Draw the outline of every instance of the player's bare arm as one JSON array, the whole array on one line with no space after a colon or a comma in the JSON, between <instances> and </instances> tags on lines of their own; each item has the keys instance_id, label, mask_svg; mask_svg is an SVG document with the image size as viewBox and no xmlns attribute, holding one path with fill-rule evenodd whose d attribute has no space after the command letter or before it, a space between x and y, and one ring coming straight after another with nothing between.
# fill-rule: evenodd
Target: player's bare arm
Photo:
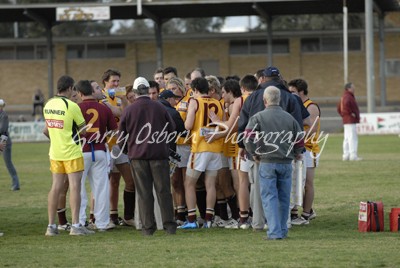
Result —
<instances>
[{"instance_id":1,"label":"player's bare arm","mask_svg":"<svg viewBox=\"0 0 400 268\"><path fill-rule=\"evenodd\" d=\"M193 99L191 99L189 103L186 120L185 121L185 129L188 130L192 130L194 123L195 119L195 115L198 108L198 104L197 100Z\"/></svg>"}]
</instances>

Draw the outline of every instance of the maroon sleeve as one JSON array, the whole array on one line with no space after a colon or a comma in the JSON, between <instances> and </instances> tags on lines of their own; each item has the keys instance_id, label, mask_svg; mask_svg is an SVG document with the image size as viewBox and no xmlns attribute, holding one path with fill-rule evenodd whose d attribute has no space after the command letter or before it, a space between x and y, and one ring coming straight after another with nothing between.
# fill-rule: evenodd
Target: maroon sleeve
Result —
<instances>
[{"instance_id":1,"label":"maroon sleeve","mask_svg":"<svg viewBox=\"0 0 400 268\"><path fill-rule=\"evenodd\" d=\"M112 113L111 109L105 106L107 110L107 130L118 130L118 125L115 118Z\"/></svg>"}]
</instances>

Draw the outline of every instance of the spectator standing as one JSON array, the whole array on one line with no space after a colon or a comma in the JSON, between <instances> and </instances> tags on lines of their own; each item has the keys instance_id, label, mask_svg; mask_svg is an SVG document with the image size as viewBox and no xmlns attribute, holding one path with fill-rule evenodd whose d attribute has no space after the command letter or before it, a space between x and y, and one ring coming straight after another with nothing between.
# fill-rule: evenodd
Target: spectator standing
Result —
<instances>
[{"instance_id":1,"label":"spectator standing","mask_svg":"<svg viewBox=\"0 0 400 268\"><path fill-rule=\"evenodd\" d=\"M296 141L297 134L302 131L301 127L291 115L283 110L279 105L281 92L277 87L269 86L264 90L264 101L266 109L256 114L250 118L245 130L246 139L244 141L247 150L260 165L259 169L260 191L263 209L268 223L267 240L274 240L286 238L288 233L287 222L289 216L290 202L290 196L292 177L292 167L291 163L294 158L300 160L302 156L301 153L304 149L302 139L298 144ZM268 135L271 133L277 133L267 141L269 143L261 142L253 142L257 135L261 140L267 138L260 135Z\"/></svg>"},{"instance_id":2,"label":"spectator standing","mask_svg":"<svg viewBox=\"0 0 400 268\"><path fill-rule=\"evenodd\" d=\"M0 98L0 136L1 134L0 143L0 152L2 152L4 161L8 171L12 179L12 183L11 188L12 191L16 191L20 190L20 185L18 176L15 168L12 162L12 158L11 154L12 150L12 142L8 132L9 125L9 121L7 113L3 110L6 104L4 100Z\"/></svg>"},{"instance_id":3,"label":"spectator standing","mask_svg":"<svg viewBox=\"0 0 400 268\"><path fill-rule=\"evenodd\" d=\"M161 139L156 143L152 142L151 137L158 132L160 136L163 132L168 135L175 130L175 124L173 120L161 103L153 101L148 97L150 84L144 77L138 77L134 82L133 89L138 96L135 102L127 107L123 112L121 119L119 128L121 135L126 135L127 141L122 140L120 144L121 149L126 146L133 171L135 174L134 178L138 196L139 204L139 214L142 224L142 235L152 235L156 230L156 223L154 219L154 206L153 187L155 189L160 207L163 224L163 226L167 233L172 234L176 234L176 223L174 220L174 215L169 172L169 146L166 139Z\"/></svg>"},{"instance_id":4,"label":"spectator standing","mask_svg":"<svg viewBox=\"0 0 400 268\"><path fill-rule=\"evenodd\" d=\"M40 88L35 91L35 93L33 96L33 111L32 115L33 115L35 121L39 121L42 119L43 111L44 104L45 100L44 96Z\"/></svg>"},{"instance_id":5,"label":"spectator standing","mask_svg":"<svg viewBox=\"0 0 400 268\"><path fill-rule=\"evenodd\" d=\"M358 138L356 128L356 124L360 122L360 114L358 105L355 98L355 88L354 84L350 82L345 85L343 94L337 108L338 113L341 115L344 127L343 155L342 158L343 161L359 161L363 159L358 156Z\"/></svg>"}]
</instances>

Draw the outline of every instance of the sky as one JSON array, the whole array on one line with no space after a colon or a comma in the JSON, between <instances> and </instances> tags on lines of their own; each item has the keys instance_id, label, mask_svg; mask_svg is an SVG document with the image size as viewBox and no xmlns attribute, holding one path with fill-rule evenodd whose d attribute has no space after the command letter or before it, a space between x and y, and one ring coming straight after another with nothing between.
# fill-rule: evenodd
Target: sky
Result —
<instances>
[{"instance_id":1,"label":"sky","mask_svg":"<svg viewBox=\"0 0 400 268\"><path fill-rule=\"evenodd\" d=\"M257 20L257 16L237 16L235 17L227 17L225 23L225 24L221 30L221 32L243 32L252 27L256 26Z\"/></svg>"},{"instance_id":2,"label":"sky","mask_svg":"<svg viewBox=\"0 0 400 268\"><path fill-rule=\"evenodd\" d=\"M243 32L247 31L247 29L255 27L258 22L258 17L256 16L237 16L233 17L226 17L225 23L221 30L221 32L227 33L228 32ZM119 25L119 23L126 23L122 20L118 20L118 23L115 23L111 31L114 31L118 29ZM128 23L132 23L132 21L128 22Z\"/></svg>"}]
</instances>

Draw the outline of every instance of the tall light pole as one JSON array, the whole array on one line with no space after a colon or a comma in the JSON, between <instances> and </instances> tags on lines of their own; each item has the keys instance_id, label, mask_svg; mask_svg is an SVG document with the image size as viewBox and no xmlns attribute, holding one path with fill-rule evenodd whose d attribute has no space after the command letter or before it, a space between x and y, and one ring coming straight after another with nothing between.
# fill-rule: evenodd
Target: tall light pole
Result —
<instances>
[{"instance_id":1,"label":"tall light pole","mask_svg":"<svg viewBox=\"0 0 400 268\"><path fill-rule=\"evenodd\" d=\"M347 7L346 0L343 0L343 54L344 80L344 84L348 83L349 82L348 79L348 11Z\"/></svg>"}]
</instances>

